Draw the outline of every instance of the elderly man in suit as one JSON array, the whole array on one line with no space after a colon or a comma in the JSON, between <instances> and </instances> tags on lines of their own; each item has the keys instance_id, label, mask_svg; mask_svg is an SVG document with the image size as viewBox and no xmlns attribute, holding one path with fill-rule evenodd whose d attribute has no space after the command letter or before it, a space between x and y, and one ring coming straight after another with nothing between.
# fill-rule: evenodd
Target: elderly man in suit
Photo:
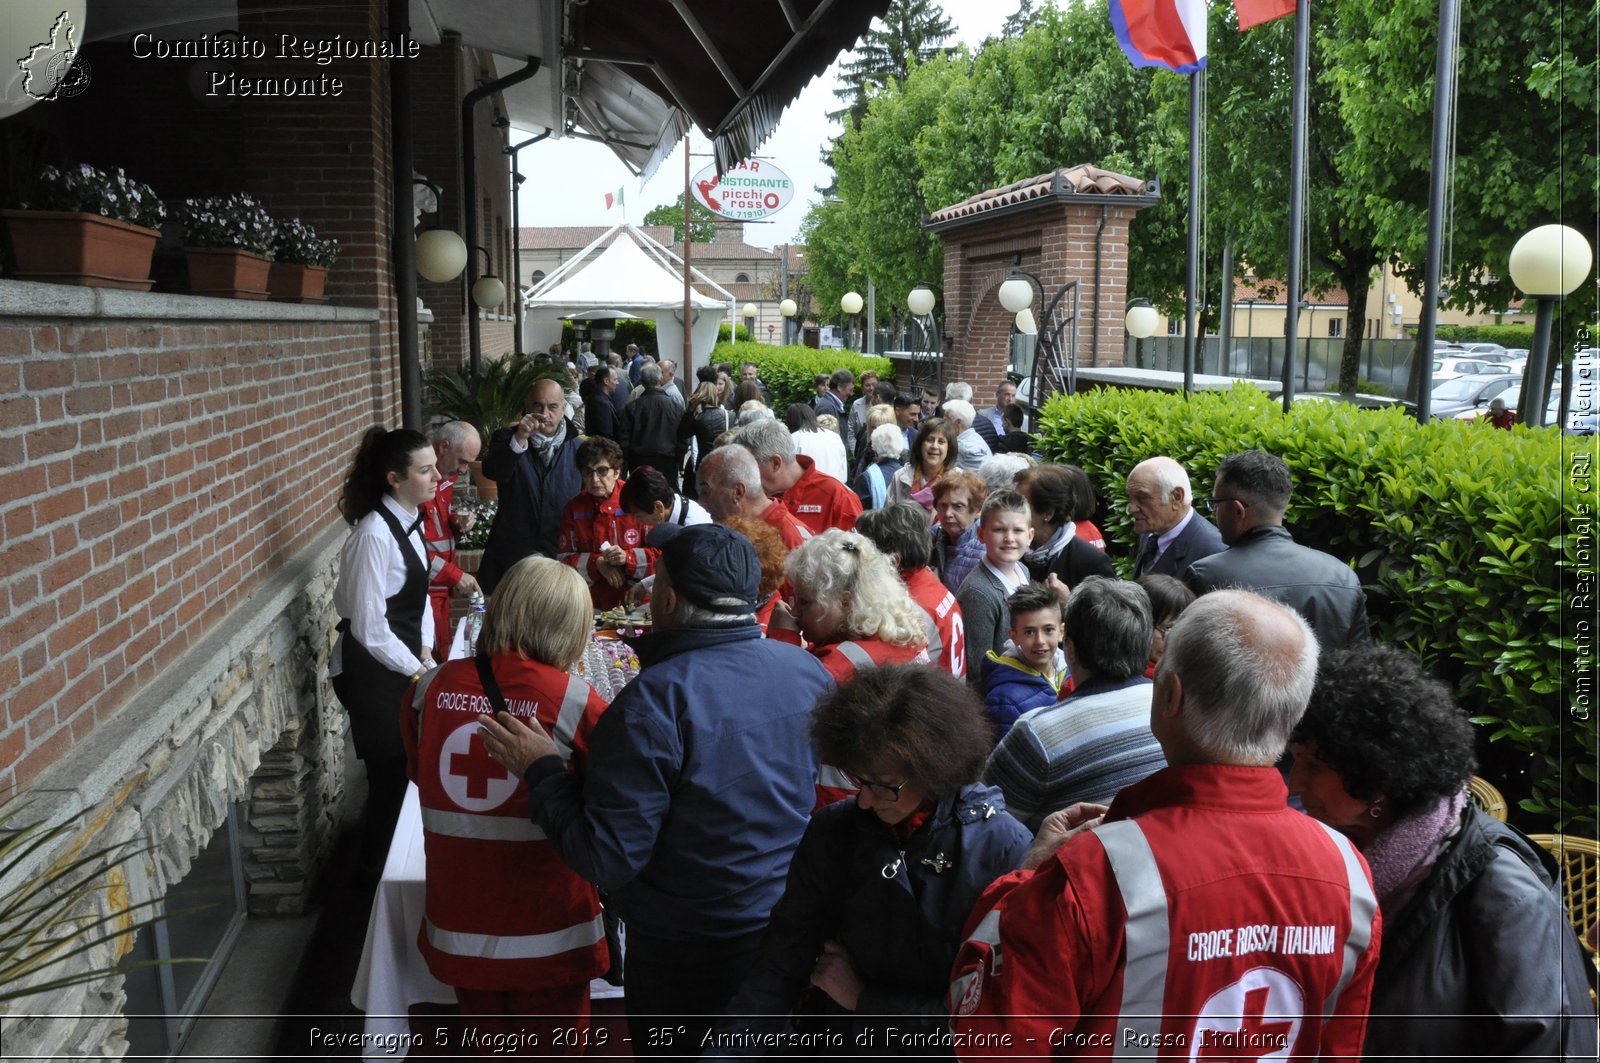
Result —
<instances>
[{"instance_id":1,"label":"elderly man in suit","mask_svg":"<svg viewBox=\"0 0 1600 1063\"><path fill-rule=\"evenodd\" d=\"M1224 544L1217 527L1194 509L1190 480L1184 469L1171 457L1157 456L1137 464L1126 480L1127 508L1139 540L1133 576L1156 573L1182 578L1193 562L1224 550Z\"/></svg>"}]
</instances>

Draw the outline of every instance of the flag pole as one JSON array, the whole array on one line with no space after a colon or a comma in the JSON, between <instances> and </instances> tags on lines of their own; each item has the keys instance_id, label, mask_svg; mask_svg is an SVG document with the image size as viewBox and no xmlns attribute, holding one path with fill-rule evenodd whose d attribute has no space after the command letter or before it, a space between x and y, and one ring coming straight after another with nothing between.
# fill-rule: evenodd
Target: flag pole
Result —
<instances>
[{"instance_id":1,"label":"flag pole","mask_svg":"<svg viewBox=\"0 0 1600 1063\"><path fill-rule=\"evenodd\" d=\"M1204 66L1190 74L1189 107L1189 165L1187 263L1184 351L1183 366L1183 392L1185 396L1193 394L1196 363L1197 324L1196 306L1200 269L1200 188L1201 172L1200 133L1200 102L1205 71Z\"/></svg>"},{"instance_id":2,"label":"flag pole","mask_svg":"<svg viewBox=\"0 0 1600 1063\"><path fill-rule=\"evenodd\" d=\"M1297 0L1295 9L1294 58L1291 105L1292 113L1292 135L1290 172L1289 231L1285 333L1286 343L1282 374L1282 400L1285 414L1291 409L1294 396L1294 368L1298 337L1298 317L1303 286L1301 253L1304 223L1306 157L1307 91L1309 59L1310 0Z\"/></svg>"},{"instance_id":3,"label":"flag pole","mask_svg":"<svg viewBox=\"0 0 1600 1063\"><path fill-rule=\"evenodd\" d=\"M1446 184L1450 166L1448 133L1452 122L1454 71L1456 62L1458 23L1456 0L1441 0L1434 86L1434 106L1429 183L1429 208L1426 231L1425 276L1423 298L1409 389L1416 397L1415 418L1425 425L1431 417L1432 359L1436 335L1437 315L1442 278L1442 237L1445 214ZM1522 422L1538 424L1538 420Z\"/></svg>"},{"instance_id":4,"label":"flag pole","mask_svg":"<svg viewBox=\"0 0 1600 1063\"><path fill-rule=\"evenodd\" d=\"M684 155L683 287L683 352L681 377L686 381L693 381L695 368L693 364L691 287L690 282L692 240L690 183L691 179L690 158L690 139L686 132L683 143Z\"/></svg>"}]
</instances>

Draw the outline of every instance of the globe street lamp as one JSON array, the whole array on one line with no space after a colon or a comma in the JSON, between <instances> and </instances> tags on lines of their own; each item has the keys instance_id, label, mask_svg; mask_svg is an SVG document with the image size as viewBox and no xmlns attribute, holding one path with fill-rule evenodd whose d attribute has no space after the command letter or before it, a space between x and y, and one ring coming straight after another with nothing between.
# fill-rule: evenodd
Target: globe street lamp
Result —
<instances>
[{"instance_id":1,"label":"globe street lamp","mask_svg":"<svg viewBox=\"0 0 1600 1063\"><path fill-rule=\"evenodd\" d=\"M857 292L852 290L845 293L840 302L841 309L848 318L853 318L861 313L864 305L863 297ZM853 336L855 323L847 322L847 327L849 327ZM858 349L853 345L851 349Z\"/></svg>"},{"instance_id":2,"label":"globe street lamp","mask_svg":"<svg viewBox=\"0 0 1600 1063\"><path fill-rule=\"evenodd\" d=\"M1514 284L1527 296L1536 300L1536 315L1533 345L1524 376L1519 416L1523 424L1533 426L1542 424L1548 403L1554 368L1548 357L1555 304L1576 289L1587 277L1593 262L1592 251L1583 234L1565 225L1549 224L1532 229L1518 240L1510 254L1509 271ZM1570 391L1570 363L1563 357L1564 375L1562 404L1566 405Z\"/></svg>"},{"instance_id":3,"label":"globe street lamp","mask_svg":"<svg viewBox=\"0 0 1600 1063\"><path fill-rule=\"evenodd\" d=\"M1153 335L1156 330L1158 322L1158 314L1147 300L1140 298L1131 302L1125 312L1125 329L1135 340L1136 363L1143 369L1142 347L1143 340Z\"/></svg>"},{"instance_id":4,"label":"globe street lamp","mask_svg":"<svg viewBox=\"0 0 1600 1063\"><path fill-rule=\"evenodd\" d=\"M755 320L758 314L758 309L753 302L746 302L741 309L742 316L748 321L747 328L753 340L755 336Z\"/></svg>"},{"instance_id":5,"label":"globe street lamp","mask_svg":"<svg viewBox=\"0 0 1600 1063\"><path fill-rule=\"evenodd\" d=\"M1019 334L1038 337L1026 375L1032 382L1027 400L1036 407L1042 406L1044 384L1069 393L1076 391L1077 331L1079 313L1077 281L1068 281L1055 292L1041 314L1036 318L1032 309L1035 288L1043 292L1042 283L1032 274L1015 267L1009 278L1000 285L997 296L1003 308L1014 315L1014 325ZM1064 359L1061 345L1063 332L1067 332L1067 348ZM1063 299L1070 293L1070 306L1063 305Z\"/></svg>"},{"instance_id":6,"label":"globe street lamp","mask_svg":"<svg viewBox=\"0 0 1600 1063\"><path fill-rule=\"evenodd\" d=\"M912 390L926 383L939 384L942 373L933 371L933 360L940 347L937 342L938 324L932 315L937 301L935 289L925 282L921 282L908 293L906 300L907 308L912 316L915 327L912 331L911 356Z\"/></svg>"},{"instance_id":7,"label":"globe street lamp","mask_svg":"<svg viewBox=\"0 0 1600 1063\"><path fill-rule=\"evenodd\" d=\"M793 342L791 327L792 320L796 316L798 308L794 299L786 298L779 302L779 311L784 320L784 341L786 345Z\"/></svg>"}]
</instances>

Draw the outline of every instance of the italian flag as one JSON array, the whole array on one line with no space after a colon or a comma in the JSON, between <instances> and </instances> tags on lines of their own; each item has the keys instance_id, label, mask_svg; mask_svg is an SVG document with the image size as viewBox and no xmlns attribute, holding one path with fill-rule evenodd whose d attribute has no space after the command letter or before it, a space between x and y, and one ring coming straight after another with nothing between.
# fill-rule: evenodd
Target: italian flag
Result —
<instances>
[{"instance_id":1,"label":"italian flag","mask_svg":"<svg viewBox=\"0 0 1600 1063\"><path fill-rule=\"evenodd\" d=\"M613 193L608 191L604 196L606 209L610 209L614 206L620 206L624 204L624 188L620 187Z\"/></svg>"}]
</instances>

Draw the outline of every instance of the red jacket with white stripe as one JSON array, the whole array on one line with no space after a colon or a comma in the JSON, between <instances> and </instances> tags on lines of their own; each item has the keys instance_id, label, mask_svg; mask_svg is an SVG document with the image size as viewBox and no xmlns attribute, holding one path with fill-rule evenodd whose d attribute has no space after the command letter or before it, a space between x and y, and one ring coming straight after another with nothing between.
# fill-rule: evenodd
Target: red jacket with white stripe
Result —
<instances>
[{"instance_id":1,"label":"red jacket with white stripe","mask_svg":"<svg viewBox=\"0 0 1600 1063\"><path fill-rule=\"evenodd\" d=\"M421 532L425 542L429 564L429 597L435 620L435 646L442 660L453 639L449 621L449 595L465 574L457 564L457 528L451 513L455 480L441 480L434 497L418 506L422 521Z\"/></svg>"},{"instance_id":2,"label":"red jacket with white stripe","mask_svg":"<svg viewBox=\"0 0 1600 1063\"><path fill-rule=\"evenodd\" d=\"M1360 1058L1380 935L1380 920L1367 866L1347 838L1286 805L1286 788L1276 769L1191 764L1164 770L1119 792L1103 825L1073 837L1034 872L1016 871L991 885L973 912L953 973L950 1004L958 1056L965 1060L1030 1056L1110 1057L1116 1054L1183 1060L1281 1058Z\"/></svg>"},{"instance_id":3,"label":"red jacket with white stripe","mask_svg":"<svg viewBox=\"0 0 1600 1063\"><path fill-rule=\"evenodd\" d=\"M607 970L608 956L597 890L569 868L529 818L526 784L496 764L484 746L477 718L492 712L472 658L443 664L414 685L401 718L410 776L419 788L426 854L425 913L417 943L432 975L449 985L482 990L532 990L582 984ZM536 718L553 738L572 770L582 770L590 732L606 705L583 679L510 652L492 659L493 671L512 714Z\"/></svg>"},{"instance_id":4,"label":"red jacket with white stripe","mask_svg":"<svg viewBox=\"0 0 1600 1063\"><path fill-rule=\"evenodd\" d=\"M623 481L619 479L608 499L602 503L586 492L581 492L565 506L561 519L557 560L576 569L588 584L594 606L602 611L624 603L628 584L637 582L652 574L659 551L644 544L649 528L625 512L620 502ZM612 587L601 574L598 562L602 546L609 544L624 549L628 557L625 583L619 587Z\"/></svg>"},{"instance_id":5,"label":"red jacket with white stripe","mask_svg":"<svg viewBox=\"0 0 1600 1063\"><path fill-rule=\"evenodd\" d=\"M910 595L926 616L930 636L927 651L931 661L957 678L964 678L966 674L966 651L961 610L955 595L930 568L925 566L903 576Z\"/></svg>"},{"instance_id":6,"label":"red jacket with white stripe","mask_svg":"<svg viewBox=\"0 0 1600 1063\"><path fill-rule=\"evenodd\" d=\"M816 469L812 458L798 454L795 459L804 471L800 478L782 494L781 500L787 509L815 535L832 528L851 531L862 511L862 504L855 492L839 480Z\"/></svg>"}]
</instances>

